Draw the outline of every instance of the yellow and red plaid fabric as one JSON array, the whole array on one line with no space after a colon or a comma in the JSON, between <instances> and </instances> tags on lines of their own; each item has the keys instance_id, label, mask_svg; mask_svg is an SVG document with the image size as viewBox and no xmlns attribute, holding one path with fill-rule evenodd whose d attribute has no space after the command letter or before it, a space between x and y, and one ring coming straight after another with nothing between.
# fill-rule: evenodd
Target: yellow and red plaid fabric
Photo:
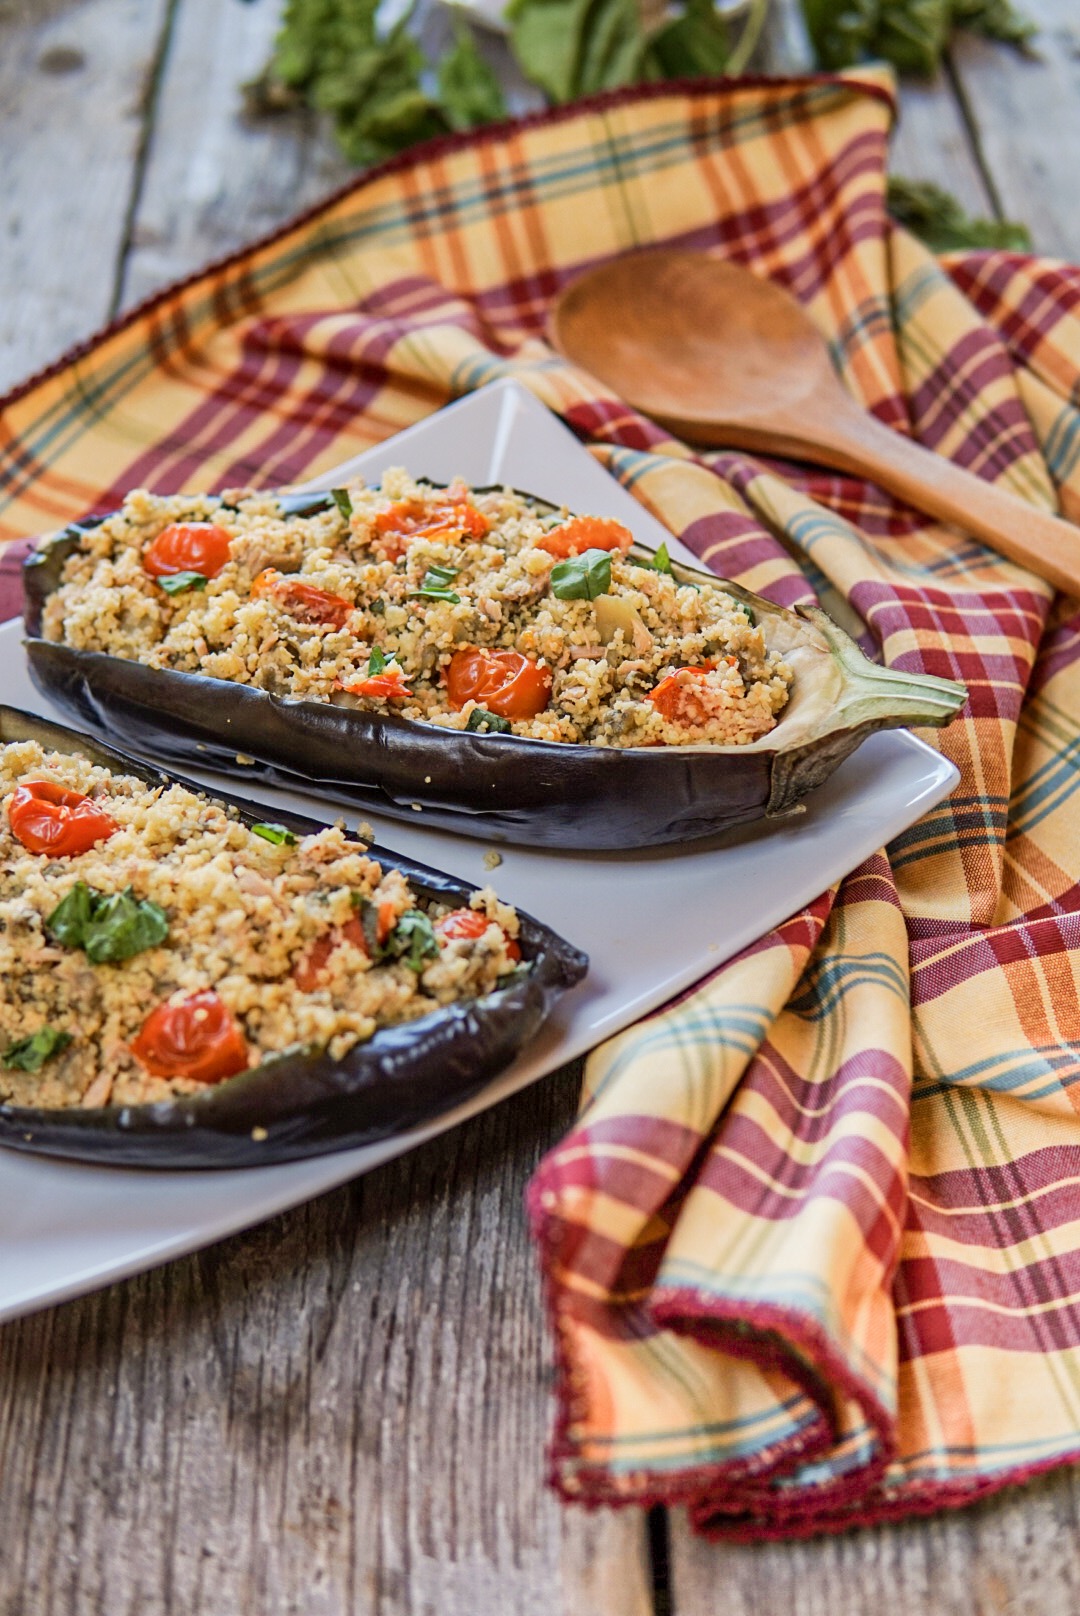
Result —
<instances>
[{"instance_id":1,"label":"yellow and red plaid fabric","mask_svg":"<svg viewBox=\"0 0 1080 1616\"><path fill-rule=\"evenodd\" d=\"M160 296L5 401L0 434L0 533L15 541L115 503L124 490L279 486L337 462L489 379L513 374L564 416L610 470L716 571L786 603L817 596L888 663L964 679L971 702L937 741L963 773L954 796L843 882L676 1002L593 1053L577 1126L540 1166L530 1193L560 1357L554 1480L568 1498L610 1502L685 1501L702 1531L733 1535L801 1533L962 1502L1080 1452L1080 614L1031 575L856 480L726 454L694 455L553 356L542 335L553 294L582 268L624 250L661 242L715 251L786 285L809 307L852 391L884 421L1036 504L1080 515L1080 270L996 251L937 261L888 223L883 179L892 103L887 79L862 78L656 86L427 148L386 166L266 242Z\"/></svg>"}]
</instances>

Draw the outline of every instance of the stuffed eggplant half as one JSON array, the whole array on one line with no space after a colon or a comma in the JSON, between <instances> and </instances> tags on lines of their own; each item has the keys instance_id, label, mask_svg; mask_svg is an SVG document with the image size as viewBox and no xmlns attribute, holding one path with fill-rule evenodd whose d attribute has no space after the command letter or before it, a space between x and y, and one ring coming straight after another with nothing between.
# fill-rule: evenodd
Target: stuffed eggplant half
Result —
<instances>
[{"instance_id":1,"label":"stuffed eggplant half","mask_svg":"<svg viewBox=\"0 0 1080 1616\"><path fill-rule=\"evenodd\" d=\"M28 653L38 687L81 720L138 749L290 785L314 782L340 800L494 839L568 848L627 849L706 836L746 820L788 814L874 729L946 723L965 699L962 685L876 667L821 611L793 612L638 545L621 523L573 515L515 490L435 486L396 470L372 490L358 483L323 496L232 493L217 497L132 494L114 516L68 530L42 545L26 566Z\"/></svg>"},{"instance_id":2,"label":"stuffed eggplant half","mask_svg":"<svg viewBox=\"0 0 1080 1616\"><path fill-rule=\"evenodd\" d=\"M536 1032L557 997L584 975L587 959L551 931L482 891L305 818L244 808L32 715L0 706L0 1142L45 1154L163 1167L258 1165L345 1148L401 1131L453 1107L495 1076Z\"/></svg>"}]
</instances>

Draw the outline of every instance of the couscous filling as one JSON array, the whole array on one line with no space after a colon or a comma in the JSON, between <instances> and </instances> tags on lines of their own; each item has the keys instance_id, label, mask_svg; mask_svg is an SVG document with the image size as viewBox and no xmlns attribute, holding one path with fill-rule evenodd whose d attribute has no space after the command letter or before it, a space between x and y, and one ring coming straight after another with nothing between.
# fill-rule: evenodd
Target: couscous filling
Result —
<instances>
[{"instance_id":1,"label":"couscous filling","mask_svg":"<svg viewBox=\"0 0 1080 1616\"><path fill-rule=\"evenodd\" d=\"M16 1105L56 1108L133 1104L200 1092L280 1051L302 1047L325 1049L336 1059L383 1027L408 1022L459 1000L476 998L507 984L521 965L516 914L486 888L457 909L417 897L401 871L381 864L339 825L299 839L271 818L251 828L227 806L177 784L157 787L25 740L0 747L0 1098Z\"/></svg>"},{"instance_id":2,"label":"couscous filling","mask_svg":"<svg viewBox=\"0 0 1080 1616\"><path fill-rule=\"evenodd\" d=\"M633 536L618 522L544 510L516 492L432 487L399 470L386 473L378 489L356 482L336 491L330 507L304 516L287 515L273 496L239 491L216 497L129 495L121 511L87 532L45 608L44 636L76 648L246 684L274 694L386 712L432 725L607 747L749 743L772 730L791 690L792 671L768 644L744 605L722 589L677 582L663 549L650 562L628 555Z\"/></svg>"}]
</instances>

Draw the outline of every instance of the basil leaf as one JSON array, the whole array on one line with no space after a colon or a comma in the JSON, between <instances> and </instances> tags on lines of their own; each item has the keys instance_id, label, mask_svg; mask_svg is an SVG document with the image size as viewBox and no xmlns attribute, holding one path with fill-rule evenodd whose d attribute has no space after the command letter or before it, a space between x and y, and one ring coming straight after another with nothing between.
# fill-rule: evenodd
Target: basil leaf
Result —
<instances>
[{"instance_id":1,"label":"basil leaf","mask_svg":"<svg viewBox=\"0 0 1080 1616\"><path fill-rule=\"evenodd\" d=\"M673 575L669 553L666 542L662 542L650 559L635 560L633 564L668 575Z\"/></svg>"},{"instance_id":2,"label":"basil leaf","mask_svg":"<svg viewBox=\"0 0 1080 1616\"><path fill-rule=\"evenodd\" d=\"M276 822L257 823L251 826L252 833L275 845L294 845L297 841L296 835L284 826Z\"/></svg>"},{"instance_id":3,"label":"basil leaf","mask_svg":"<svg viewBox=\"0 0 1080 1616\"><path fill-rule=\"evenodd\" d=\"M382 673L388 665L389 660L378 646L373 646L369 657L367 673L369 677Z\"/></svg>"},{"instance_id":4,"label":"basil leaf","mask_svg":"<svg viewBox=\"0 0 1080 1616\"><path fill-rule=\"evenodd\" d=\"M424 587L409 594L411 599L422 598L446 601L453 604L460 604L460 597L457 593L441 587Z\"/></svg>"},{"instance_id":5,"label":"basil leaf","mask_svg":"<svg viewBox=\"0 0 1080 1616\"><path fill-rule=\"evenodd\" d=\"M512 723L505 718L477 706L471 713L465 727L466 732L482 732L507 733L512 731Z\"/></svg>"},{"instance_id":6,"label":"basil leaf","mask_svg":"<svg viewBox=\"0 0 1080 1616\"><path fill-rule=\"evenodd\" d=\"M68 1046L72 1041L72 1034L45 1025L36 1032L10 1045L3 1055L4 1067L11 1069L18 1069L28 1072L37 1072L45 1062Z\"/></svg>"},{"instance_id":7,"label":"basil leaf","mask_svg":"<svg viewBox=\"0 0 1080 1616\"><path fill-rule=\"evenodd\" d=\"M82 946L86 930L92 918L95 894L85 882L79 881L45 920L46 929L58 942L67 947L77 948Z\"/></svg>"},{"instance_id":8,"label":"basil leaf","mask_svg":"<svg viewBox=\"0 0 1080 1616\"><path fill-rule=\"evenodd\" d=\"M46 930L64 946L82 948L93 963L118 963L162 942L168 934L168 920L164 910L150 900L137 900L130 885L122 894L104 894L79 881L45 921Z\"/></svg>"},{"instance_id":9,"label":"basil leaf","mask_svg":"<svg viewBox=\"0 0 1080 1616\"><path fill-rule=\"evenodd\" d=\"M99 895L92 918L85 931L83 946L88 959L94 963L120 963L164 941L168 934L169 926L165 911L150 900L137 900L130 886L122 892L110 895Z\"/></svg>"},{"instance_id":10,"label":"basil leaf","mask_svg":"<svg viewBox=\"0 0 1080 1616\"><path fill-rule=\"evenodd\" d=\"M608 551L590 548L555 565L550 574L552 593L558 598L567 600L578 599L592 600L610 591L611 579L611 555Z\"/></svg>"},{"instance_id":11,"label":"basil leaf","mask_svg":"<svg viewBox=\"0 0 1080 1616\"><path fill-rule=\"evenodd\" d=\"M377 597L368 604L368 611L373 615L381 617L385 614L386 606L386 602L382 599Z\"/></svg>"},{"instance_id":12,"label":"basil leaf","mask_svg":"<svg viewBox=\"0 0 1080 1616\"><path fill-rule=\"evenodd\" d=\"M447 588L456 578L460 569L435 564L431 564L427 569L421 587L425 589L430 588Z\"/></svg>"},{"instance_id":13,"label":"basil leaf","mask_svg":"<svg viewBox=\"0 0 1080 1616\"><path fill-rule=\"evenodd\" d=\"M348 521L354 511L350 495L346 489L340 488L330 490L331 496L341 516Z\"/></svg>"},{"instance_id":14,"label":"basil leaf","mask_svg":"<svg viewBox=\"0 0 1080 1616\"><path fill-rule=\"evenodd\" d=\"M194 571L184 571L173 574L162 576L157 579L159 585L168 595L173 596L192 590L204 590L208 581L206 576Z\"/></svg>"},{"instance_id":15,"label":"basil leaf","mask_svg":"<svg viewBox=\"0 0 1080 1616\"><path fill-rule=\"evenodd\" d=\"M412 970L420 974L424 968L424 961L439 955L438 942L429 919L421 910L409 909L403 914L393 932L387 940L386 949L392 957L400 959Z\"/></svg>"}]
</instances>

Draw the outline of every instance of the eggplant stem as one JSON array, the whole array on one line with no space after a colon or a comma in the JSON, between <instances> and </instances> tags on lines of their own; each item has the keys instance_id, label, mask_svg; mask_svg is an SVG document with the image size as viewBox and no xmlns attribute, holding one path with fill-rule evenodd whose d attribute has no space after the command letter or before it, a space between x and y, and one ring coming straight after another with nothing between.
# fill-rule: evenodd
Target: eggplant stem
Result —
<instances>
[{"instance_id":1,"label":"eggplant stem","mask_svg":"<svg viewBox=\"0 0 1080 1616\"><path fill-rule=\"evenodd\" d=\"M828 641L831 652L846 676L836 707L834 727L849 728L869 723L880 727L941 726L946 725L965 703L968 692L962 683L929 674L908 672L871 663L863 654L853 640L818 608L804 608L804 614Z\"/></svg>"}]
</instances>

